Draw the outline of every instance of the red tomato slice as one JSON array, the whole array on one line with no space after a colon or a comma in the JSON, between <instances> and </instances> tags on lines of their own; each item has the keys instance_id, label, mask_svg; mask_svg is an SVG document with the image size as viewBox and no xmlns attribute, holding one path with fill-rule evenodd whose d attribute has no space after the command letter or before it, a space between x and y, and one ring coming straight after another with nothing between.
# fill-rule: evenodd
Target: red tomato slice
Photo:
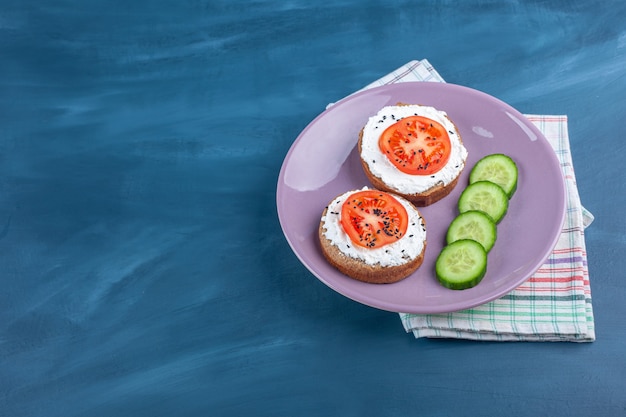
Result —
<instances>
[{"instance_id":1,"label":"red tomato slice","mask_svg":"<svg viewBox=\"0 0 626 417\"><path fill-rule=\"evenodd\" d=\"M446 129L436 121L422 116L411 116L402 119L385 129L379 140L379 148L395 167L406 174L415 175L430 175L437 172L445 166L450 156L451 150L451 143Z\"/></svg>"},{"instance_id":2,"label":"red tomato slice","mask_svg":"<svg viewBox=\"0 0 626 417\"><path fill-rule=\"evenodd\" d=\"M378 248L396 241L405 235L408 225L408 214L403 205L391 195L377 190L367 190L354 193L344 202L341 212L341 225L354 244L367 248Z\"/></svg>"}]
</instances>

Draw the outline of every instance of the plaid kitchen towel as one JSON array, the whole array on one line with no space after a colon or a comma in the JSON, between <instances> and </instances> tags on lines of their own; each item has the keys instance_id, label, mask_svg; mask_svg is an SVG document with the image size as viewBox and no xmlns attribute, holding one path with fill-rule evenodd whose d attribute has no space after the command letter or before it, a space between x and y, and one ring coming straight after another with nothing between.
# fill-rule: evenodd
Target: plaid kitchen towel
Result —
<instances>
[{"instance_id":1,"label":"plaid kitchen towel","mask_svg":"<svg viewBox=\"0 0 626 417\"><path fill-rule=\"evenodd\" d=\"M565 222L556 246L544 265L523 284L501 298L474 308L446 314L400 314L401 320L407 332L412 332L415 337L452 338L491 341L561 341L590 342L595 340L594 321L584 235L584 230L593 220L593 216L581 204L576 184L570 149L566 116L526 115L529 120L541 130L554 149L560 161L565 180L567 196L567 208ZM368 85L364 89L397 82L418 81L445 82L427 60L410 62L378 80Z\"/></svg>"}]
</instances>

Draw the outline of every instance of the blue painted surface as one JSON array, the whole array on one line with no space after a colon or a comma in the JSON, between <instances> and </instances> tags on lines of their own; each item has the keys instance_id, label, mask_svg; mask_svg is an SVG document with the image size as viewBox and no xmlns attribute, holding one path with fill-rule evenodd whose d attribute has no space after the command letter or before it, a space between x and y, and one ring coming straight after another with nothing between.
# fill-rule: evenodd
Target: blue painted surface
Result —
<instances>
[{"instance_id":1,"label":"blue painted surface","mask_svg":"<svg viewBox=\"0 0 626 417\"><path fill-rule=\"evenodd\" d=\"M150 416L287 415L404 416L409 415L626 416L625 293L626 176L623 165L626 100L626 3L620 0L602 2L570 1L340 1L330 5L305 1L71 1L41 2L4 0L0 14L0 416ZM567 114L581 201L597 218L586 233L597 337L593 344L541 343L482 343L447 340L416 340L404 332L397 315L357 304L329 290L302 268L281 234L275 209L275 185L282 160L296 135L326 106L410 60L427 58L447 81L486 91L526 113Z\"/></svg>"}]
</instances>

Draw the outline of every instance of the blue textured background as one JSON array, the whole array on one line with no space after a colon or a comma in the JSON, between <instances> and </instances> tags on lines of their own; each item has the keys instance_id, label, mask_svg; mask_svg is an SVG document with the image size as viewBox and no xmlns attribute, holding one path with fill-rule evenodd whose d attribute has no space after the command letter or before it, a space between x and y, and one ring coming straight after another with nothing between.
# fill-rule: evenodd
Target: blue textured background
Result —
<instances>
[{"instance_id":1,"label":"blue textured background","mask_svg":"<svg viewBox=\"0 0 626 417\"><path fill-rule=\"evenodd\" d=\"M0 416L277 416L281 415L404 416L411 415L626 416L625 301L626 239L624 145L626 102L626 3L622 1L342 1L338 2L286 1L38 1L0 0ZM280 230L275 209L276 180L284 156L299 132L326 106L410 60L427 58L447 81L488 92L526 113L568 114L574 162L583 204L597 217L586 236L598 341L591 344L547 343L482 343L447 340L417 340L405 333L397 315L362 306L335 293L310 275L291 252Z\"/></svg>"}]
</instances>

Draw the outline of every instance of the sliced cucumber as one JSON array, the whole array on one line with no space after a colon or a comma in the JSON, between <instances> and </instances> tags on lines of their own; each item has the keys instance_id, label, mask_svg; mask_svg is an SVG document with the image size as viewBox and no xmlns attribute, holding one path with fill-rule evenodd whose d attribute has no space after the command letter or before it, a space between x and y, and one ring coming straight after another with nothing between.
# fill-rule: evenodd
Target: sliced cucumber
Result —
<instances>
[{"instance_id":1,"label":"sliced cucumber","mask_svg":"<svg viewBox=\"0 0 626 417\"><path fill-rule=\"evenodd\" d=\"M466 187L459 198L458 205L459 212L462 213L472 210L477 210L483 212L489 216L496 224L500 222L508 210L508 204L509 200L507 195L501 187L494 183L489 181L478 181Z\"/></svg>"},{"instance_id":2,"label":"sliced cucumber","mask_svg":"<svg viewBox=\"0 0 626 417\"><path fill-rule=\"evenodd\" d=\"M436 275L440 283L445 287L455 290L461 290L473 287L479 283L485 275L487 267L487 253L481 244L473 240L467 239L463 239L454 242L444 247L436 261Z\"/></svg>"},{"instance_id":3,"label":"sliced cucumber","mask_svg":"<svg viewBox=\"0 0 626 417\"><path fill-rule=\"evenodd\" d=\"M516 190L518 178L518 170L516 164L509 156L502 154L492 154L484 157L476 163L470 173L469 180L470 184L480 181L490 181L500 185L510 199Z\"/></svg>"},{"instance_id":4,"label":"sliced cucumber","mask_svg":"<svg viewBox=\"0 0 626 417\"><path fill-rule=\"evenodd\" d=\"M464 239L468 239L475 240L483 246L486 252L489 252L494 245L496 240L497 232L496 223L487 215L481 211L471 210L460 214L452 221L448 229L446 237L447 244Z\"/></svg>"}]
</instances>

